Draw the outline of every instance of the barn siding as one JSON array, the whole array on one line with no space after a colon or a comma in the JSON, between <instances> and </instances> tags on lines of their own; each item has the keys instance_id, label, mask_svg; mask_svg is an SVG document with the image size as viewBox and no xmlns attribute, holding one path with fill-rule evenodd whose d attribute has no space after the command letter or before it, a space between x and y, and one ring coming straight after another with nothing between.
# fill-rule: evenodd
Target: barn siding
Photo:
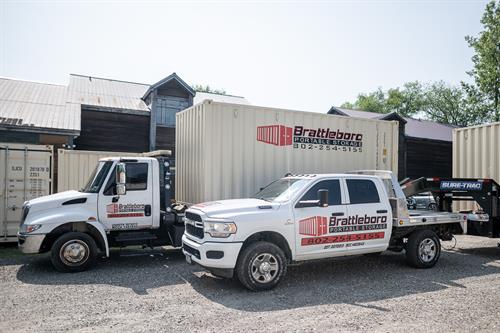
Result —
<instances>
[{"instance_id":1,"label":"barn siding","mask_svg":"<svg viewBox=\"0 0 500 333\"><path fill-rule=\"evenodd\" d=\"M165 149L167 150L171 150L173 155L175 155L175 128L169 127L157 127L156 145L156 149L161 150Z\"/></svg>"},{"instance_id":2,"label":"barn siding","mask_svg":"<svg viewBox=\"0 0 500 333\"><path fill-rule=\"evenodd\" d=\"M434 140L410 137L406 137L406 162L407 174L406 176L413 179L421 177L452 177L452 142Z\"/></svg>"},{"instance_id":3,"label":"barn siding","mask_svg":"<svg viewBox=\"0 0 500 333\"><path fill-rule=\"evenodd\" d=\"M75 141L76 146L75 149L80 150L112 151L125 152L144 152L149 150L149 116L144 116L102 111L95 111L87 110L82 108L81 117L81 132L79 137Z\"/></svg>"}]
</instances>

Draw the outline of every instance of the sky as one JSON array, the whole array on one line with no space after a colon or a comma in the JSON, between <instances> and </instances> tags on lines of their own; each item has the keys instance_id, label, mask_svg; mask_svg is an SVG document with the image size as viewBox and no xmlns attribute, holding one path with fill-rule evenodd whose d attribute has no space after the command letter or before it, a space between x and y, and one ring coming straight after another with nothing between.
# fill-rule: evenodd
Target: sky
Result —
<instances>
[{"instance_id":1,"label":"sky","mask_svg":"<svg viewBox=\"0 0 500 333\"><path fill-rule=\"evenodd\" d=\"M0 76L18 79L67 85L70 73L152 84L174 72L190 84L201 84L225 90L229 94L245 96L252 104L325 113L333 105L338 106L347 101L353 101L359 93L395 87L414 80L425 82L443 80L452 84L470 80L465 72L472 68L471 57L473 53L464 40L465 35L477 35L481 29L480 19L488 0L435 0L392 1L386 0L300 1L21 1L0 0Z\"/></svg>"}]
</instances>

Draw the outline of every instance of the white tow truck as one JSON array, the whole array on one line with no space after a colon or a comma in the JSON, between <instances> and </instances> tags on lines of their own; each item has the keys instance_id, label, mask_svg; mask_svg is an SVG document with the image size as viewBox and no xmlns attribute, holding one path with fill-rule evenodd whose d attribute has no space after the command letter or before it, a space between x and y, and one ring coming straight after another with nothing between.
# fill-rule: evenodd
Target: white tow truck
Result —
<instances>
[{"instance_id":1,"label":"white tow truck","mask_svg":"<svg viewBox=\"0 0 500 333\"><path fill-rule=\"evenodd\" d=\"M252 198L210 202L194 205L185 212L185 232L182 238L183 250L187 263L197 263L217 276L229 278L235 276L247 288L254 291L266 290L275 287L284 277L289 264L312 260L335 257L405 250L409 264L418 268L429 268L434 266L439 258L441 250L440 240L451 240L454 233L462 233L461 223L466 219L466 214L426 211L409 214L405 195L395 177L390 171L360 171L349 174L293 175L277 180L264 188Z\"/></svg>"},{"instance_id":2,"label":"white tow truck","mask_svg":"<svg viewBox=\"0 0 500 333\"><path fill-rule=\"evenodd\" d=\"M130 245L154 246L169 245L180 248L184 225L180 217L171 209L173 193L170 151L157 151L138 157L122 158L118 157L101 159L96 167L87 184L79 191L67 191L27 201L23 207L22 219L18 235L18 247L25 253L38 253L51 252L51 260L56 269L63 272L75 272L84 270L92 264L99 253L109 256L109 247L122 247Z\"/></svg>"}]
</instances>

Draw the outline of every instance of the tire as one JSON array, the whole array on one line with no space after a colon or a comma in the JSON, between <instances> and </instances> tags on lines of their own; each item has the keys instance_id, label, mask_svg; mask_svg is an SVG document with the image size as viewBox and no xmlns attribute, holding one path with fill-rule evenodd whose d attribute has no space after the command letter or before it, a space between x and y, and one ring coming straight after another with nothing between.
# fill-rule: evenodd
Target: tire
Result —
<instances>
[{"instance_id":1,"label":"tire","mask_svg":"<svg viewBox=\"0 0 500 333\"><path fill-rule=\"evenodd\" d=\"M410 234L406 247L406 257L409 264L414 267L419 268L431 268L436 264L440 256L441 248L440 240L434 232L430 230L418 230Z\"/></svg>"},{"instance_id":2,"label":"tire","mask_svg":"<svg viewBox=\"0 0 500 333\"><path fill-rule=\"evenodd\" d=\"M53 244L51 250L51 261L55 269L61 272L80 272L85 270L89 267L92 266L96 259L98 251L97 245L92 237L87 234L79 232L72 232L61 235ZM66 249L66 257L64 254ZM68 251L75 250L72 252Z\"/></svg>"},{"instance_id":3,"label":"tire","mask_svg":"<svg viewBox=\"0 0 500 333\"><path fill-rule=\"evenodd\" d=\"M252 291L260 291L269 290L275 287L282 279L285 276L287 268L287 261L284 252L275 244L263 241L259 241L251 244L242 251L239 256L236 267L236 275L243 286Z\"/></svg>"}]
</instances>

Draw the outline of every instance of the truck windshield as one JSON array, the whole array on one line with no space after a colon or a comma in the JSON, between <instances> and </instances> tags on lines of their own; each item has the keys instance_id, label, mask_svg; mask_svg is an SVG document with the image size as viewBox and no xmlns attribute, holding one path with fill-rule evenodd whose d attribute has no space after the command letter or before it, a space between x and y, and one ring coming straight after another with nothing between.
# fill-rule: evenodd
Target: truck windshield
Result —
<instances>
[{"instance_id":1,"label":"truck windshield","mask_svg":"<svg viewBox=\"0 0 500 333\"><path fill-rule=\"evenodd\" d=\"M283 178L285 179L280 179L270 184L252 197L255 198L267 201L274 202L284 202L289 200L301 189L311 180L307 179L293 179Z\"/></svg>"},{"instance_id":2,"label":"truck windshield","mask_svg":"<svg viewBox=\"0 0 500 333\"><path fill-rule=\"evenodd\" d=\"M112 161L107 161L105 162L100 162L96 167L89 178L86 184L80 191L86 193L97 193L100 189L107 176L110 169L113 163Z\"/></svg>"}]
</instances>

